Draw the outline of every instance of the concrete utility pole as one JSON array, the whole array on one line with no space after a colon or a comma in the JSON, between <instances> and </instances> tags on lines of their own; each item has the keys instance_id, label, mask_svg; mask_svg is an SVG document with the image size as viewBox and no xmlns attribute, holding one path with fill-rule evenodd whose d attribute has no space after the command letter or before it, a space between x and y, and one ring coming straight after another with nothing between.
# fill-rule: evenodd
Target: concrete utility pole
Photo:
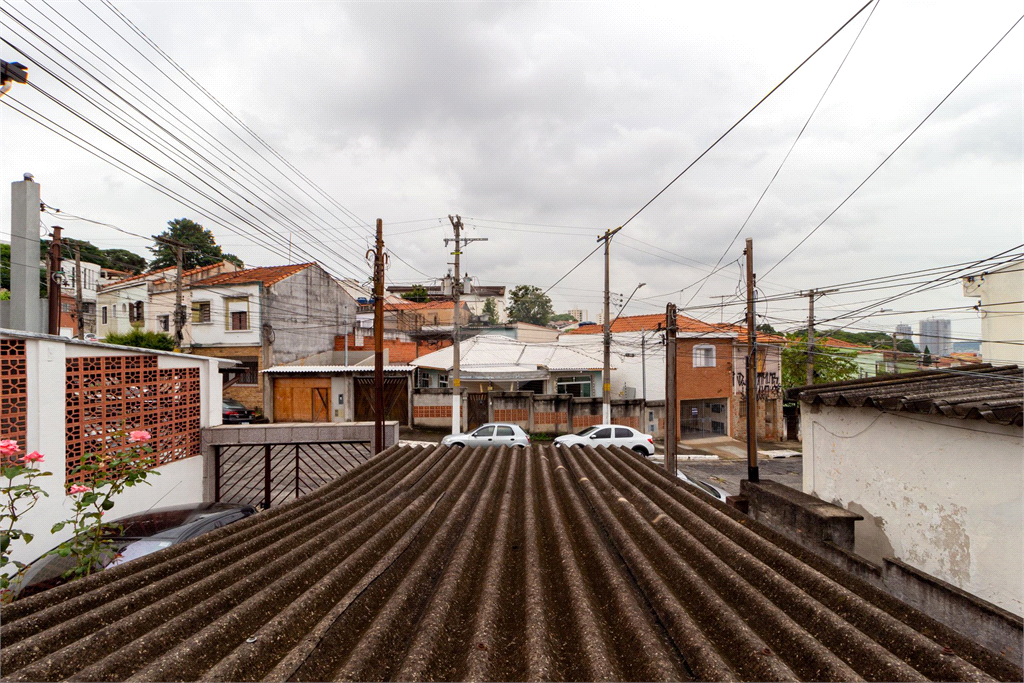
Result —
<instances>
[{"instance_id":1,"label":"concrete utility pole","mask_svg":"<svg viewBox=\"0 0 1024 683\"><path fill-rule=\"evenodd\" d=\"M11 186L11 258L10 262L11 316L10 329L36 333L44 332L39 293L40 232L40 185L34 182L32 174L26 172L22 181L13 182Z\"/></svg>"},{"instance_id":2,"label":"concrete utility pole","mask_svg":"<svg viewBox=\"0 0 1024 683\"><path fill-rule=\"evenodd\" d=\"M462 421L461 416L460 341L460 330L461 324L460 297L462 284L460 269L460 259L462 246L474 241L487 241L487 238L461 238L462 221L459 215L452 216L448 215L453 228L454 238L444 238L445 247L452 241L456 248L451 254L455 257L454 264L454 276L452 282L453 310L453 355L452 384L452 434L460 433Z\"/></svg>"},{"instance_id":3,"label":"concrete utility pole","mask_svg":"<svg viewBox=\"0 0 1024 683\"><path fill-rule=\"evenodd\" d=\"M621 226L613 230L606 230L605 234L597 238L597 242L604 241L604 284L603 343L602 406L602 420L604 424L610 424L611 418L610 349L611 344L610 295L610 242L612 237L623 228Z\"/></svg>"},{"instance_id":4,"label":"concrete utility pole","mask_svg":"<svg viewBox=\"0 0 1024 683\"><path fill-rule=\"evenodd\" d=\"M75 257L75 275L76 297L76 308L77 326L78 330L77 335L77 339L84 340L84 334L83 294L82 271L80 253L80 248L77 244L74 249Z\"/></svg>"},{"instance_id":5,"label":"concrete utility pole","mask_svg":"<svg viewBox=\"0 0 1024 683\"><path fill-rule=\"evenodd\" d=\"M679 410L677 398L677 386L676 382L677 366L676 342L677 322L677 312L675 303L669 303L666 307L666 370L665 435L665 467L668 474L673 477L677 477L677 455Z\"/></svg>"},{"instance_id":6,"label":"concrete utility pole","mask_svg":"<svg viewBox=\"0 0 1024 683\"><path fill-rule=\"evenodd\" d=\"M749 482L755 483L759 481L756 428L757 424L757 411L756 392L757 370L756 321L754 305L754 296L755 276L753 270L753 252L752 239L747 238L745 251L746 261L748 351L746 373L747 433L748 477Z\"/></svg>"},{"instance_id":7,"label":"concrete utility pole","mask_svg":"<svg viewBox=\"0 0 1024 683\"><path fill-rule=\"evenodd\" d=\"M155 237L155 241L174 247L176 259L176 298L173 318L174 320L176 345L180 349L183 339L183 330L186 320L186 313L183 303L183 265L184 251L190 247L186 243L169 238Z\"/></svg>"},{"instance_id":8,"label":"concrete utility pole","mask_svg":"<svg viewBox=\"0 0 1024 683\"><path fill-rule=\"evenodd\" d=\"M814 324L814 298L838 291L838 289L831 289L823 290L811 289L806 293L802 293L802 296L807 296L809 300L807 351L807 373L806 382L808 386L814 384L814 341L815 337Z\"/></svg>"},{"instance_id":9,"label":"concrete utility pole","mask_svg":"<svg viewBox=\"0 0 1024 683\"><path fill-rule=\"evenodd\" d=\"M62 227L53 225L53 236L49 251L49 262L50 266L48 276L48 311L49 315L48 328L48 333L52 335L60 335L61 291L61 235Z\"/></svg>"},{"instance_id":10,"label":"concrete utility pole","mask_svg":"<svg viewBox=\"0 0 1024 683\"><path fill-rule=\"evenodd\" d=\"M375 395L374 413L375 417L374 442L374 452L379 453L384 450L384 422L385 418L384 395L383 336L384 273L384 247L382 219L376 219L376 248L374 262L374 363Z\"/></svg>"}]
</instances>

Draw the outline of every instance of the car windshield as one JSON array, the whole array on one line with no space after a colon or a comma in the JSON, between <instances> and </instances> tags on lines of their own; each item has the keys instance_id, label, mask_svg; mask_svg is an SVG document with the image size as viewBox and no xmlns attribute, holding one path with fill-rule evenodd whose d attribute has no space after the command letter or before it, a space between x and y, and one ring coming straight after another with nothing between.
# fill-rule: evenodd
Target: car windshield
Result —
<instances>
[{"instance_id":1,"label":"car windshield","mask_svg":"<svg viewBox=\"0 0 1024 683\"><path fill-rule=\"evenodd\" d=\"M231 399L223 399L223 407L232 409L237 410L246 410L245 406L239 402Z\"/></svg>"},{"instance_id":2,"label":"car windshield","mask_svg":"<svg viewBox=\"0 0 1024 683\"><path fill-rule=\"evenodd\" d=\"M576 436L586 436L593 432L597 427L591 426L580 431L576 433Z\"/></svg>"}]
</instances>

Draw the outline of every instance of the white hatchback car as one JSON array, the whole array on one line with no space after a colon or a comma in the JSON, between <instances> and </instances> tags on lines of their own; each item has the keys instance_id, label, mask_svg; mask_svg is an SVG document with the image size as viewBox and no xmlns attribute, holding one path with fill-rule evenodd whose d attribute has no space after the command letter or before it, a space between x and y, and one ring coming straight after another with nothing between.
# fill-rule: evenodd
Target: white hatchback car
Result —
<instances>
[{"instance_id":1,"label":"white hatchback car","mask_svg":"<svg viewBox=\"0 0 1024 683\"><path fill-rule=\"evenodd\" d=\"M652 436L626 426L602 424L589 427L575 434L560 436L553 441L556 446L588 445L595 446L620 446L634 451L648 457L654 454L655 450Z\"/></svg>"}]
</instances>

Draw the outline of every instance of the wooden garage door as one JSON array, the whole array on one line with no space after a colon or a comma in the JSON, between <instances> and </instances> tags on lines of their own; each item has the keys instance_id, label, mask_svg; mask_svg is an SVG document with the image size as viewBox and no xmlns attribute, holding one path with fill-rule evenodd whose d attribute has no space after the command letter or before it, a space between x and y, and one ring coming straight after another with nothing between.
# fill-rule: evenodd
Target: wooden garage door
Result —
<instances>
[{"instance_id":1,"label":"wooden garage door","mask_svg":"<svg viewBox=\"0 0 1024 683\"><path fill-rule=\"evenodd\" d=\"M402 424L408 424L408 378L404 376L398 377L385 377L384 401L386 414L386 420L395 420ZM374 379L370 377L354 377L355 399L355 421L374 421L375 391Z\"/></svg>"},{"instance_id":2,"label":"wooden garage door","mask_svg":"<svg viewBox=\"0 0 1024 683\"><path fill-rule=\"evenodd\" d=\"M297 377L295 378L276 378L274 384L274 418L276 422L331 422L331 410L330 393L331 381L329 377Z\"/></svg>"}]
</instances>

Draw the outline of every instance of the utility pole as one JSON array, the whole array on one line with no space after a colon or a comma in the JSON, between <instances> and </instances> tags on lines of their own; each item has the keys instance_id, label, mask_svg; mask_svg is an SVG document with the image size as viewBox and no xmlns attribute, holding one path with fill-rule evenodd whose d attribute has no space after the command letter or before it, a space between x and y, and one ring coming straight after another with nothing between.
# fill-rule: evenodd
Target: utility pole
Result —
<instances>
[{"instance_id":1,"label":"utility pole","mask_svg":"<svg viewBox=\"0 0 1024 683\"><path fill-rule=\"evenodd\" d=\"M807 385L814 385L814 341L815 337L814 324L814 298L838 291L838 289L831 289L823 290L811 289L806 293L802 293L801 296L807 296L809 300L808 329L807 346Z\"/></svg>"},{"instance_id":2,"label":"utility pole","mask_svg":"<svg viewBox=\"0 0 1024 683\"><path fill-rule=\"evenodd\" d=\"M677 398L676 372L677 364L676 343L677 321L676 305L670 302L666 307L666 365L665 440L665 464L666 472L673 478L677 477L677 464L678 424L679 410Z\"/></svg>"},{"instance_id":3,"label":"utility pole","mask_svg":"<svg viewBox=\"0 0 1024 683\"><path fill-rule=\"evenodd\" d=\"M47 286L48 290L48 309L49 317L48 332L52 335L60 335L61 294L61 235L62 227L53 225L53 236L49 251L49 274Z\"/></svg>"},{"instance_id":4,"label":"utility pole","mask_svg":"<svg viewBox=\"0 0 1024 683\"><path fill-rule=\"evenodd\" d=\"M645 403L646 408L646 373L645 350L646 332L642 332L641 341L642 374L642 397Z\"/></svg>"},{"instance_id":5,"label":"utility pole","mask_svg":"<svg viewBox=\"0 0 1024 683\"><path fill-rule=\"evenodd\" d=\"M893 350L893 374L899 374L898 357L897 339L897 335L894 331L893 336L893 342L892 346Z\"/></svg>"},{"instance_id":6,"label":"utility pole","mask_svg":"<svg viewBox=\"0 0 1024 683\"><path fill-rule=\"evenodd\" d=\"M455 250L451 254L455 257L454 264L454 276L452 282L453 310L453 333L452 434L461 433L461 392L460 369L460 337L461 317L460 302L461 286L460 259L462 246L474 241L487 241L487 238L461 238L462 221L459 215L452 216L448 215L453 228L454 238L444 238L446 248L451 241L455 246Z\"/></svg>"},{"instance_id":7,"label":"utility pole","mask_svg":"<svg viewBox=\"0 0 1024 683\"><path fill-rule=\"evenodd\" d=\"M186 319L186 314L183 303L183 265L184 251L190 246L180 241L168 238L156 237L155 241L174 247L176 258L176 290L174 318L176 346L180 349L183 341L183 329Z\"/></svg>"},{"instance_id":8,"label":"utility pole","mask_svg":"<svg viewBox=\"0 0 1024 683\"><path fill-rule=\"evenodd\" d=\"M75 259L75 275L76 297L76 312L78 332L77 336L80 341L84 339L83 291L80 248L77 244L74 249Z\"/></svg>"},{"instance_id":9,"label":"utility pole","mask_svg":"<svg viewBox=\"0 0 1024 683\"><path fill-rule=\"evenodd\" d=\"M757 455L757 439L756 435L757 417L756 387L757 371L756 320L754 305L754 296L755 276L753 270L753 250L752 239L747 238L745 251L746 261L748 354L746 372L747 435L748 475L748 480L756 484L759 480L759 473Z\"/></svg>"},{"instance_id":10,"label":"utility pole","mask_svg":"<svg viewBox=\"0 0 1024 683\"><path fill-rule=\"evenodd\" d=\"M374 362L375 396L374 412L375 416L374 443L374 452L379 453L384 450L385 439L384 434L384 391L383 336L384 266L384 247L382 218L376 220L376 248L374 262Z\"/></svg>"},{"instance_id":11,"label":"utility pole","mask_svg":"<svg viewBox=\"0 0 1024 683\"><path fill-rule=\"evenodd\" d=\"M11 329L35 333L42 333L45 329L41 313L40 299L39 266L41 256L40 243L40 185L34 182L32 174L24 173L23 180L11 183L11 255L10 264L11 316L9 325Z\"/></svg>"},{"instance_id":12,"label":"utility pole","mask_svg":"<svg viewBox=\"0 0 1024 683\"><path fill-rule=\"evenodd\" d=\"M613 230L607 230L603 236L598 237L597 242L604 241L604 288L603 341L602 410L602 420L604 424L610 424L611 418L610 349L611 344L610 295L610 242L612 237L623 228L621 226Z\"/></svg>"}]
</instances>

